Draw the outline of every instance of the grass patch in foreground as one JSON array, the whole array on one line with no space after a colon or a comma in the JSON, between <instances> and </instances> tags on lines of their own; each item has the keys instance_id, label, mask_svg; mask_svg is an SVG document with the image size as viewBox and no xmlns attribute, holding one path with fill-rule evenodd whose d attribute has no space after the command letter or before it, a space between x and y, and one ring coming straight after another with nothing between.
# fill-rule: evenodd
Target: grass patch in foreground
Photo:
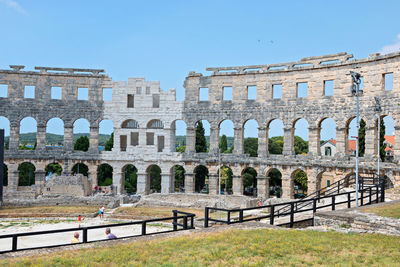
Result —
<instances>
[{"instance_id":1,"label":"grass patch in foreground","mask_svg":"<svg viewBox=\"0 0 400 267\"><path fill-rule=\"evenodd\" d=\"M379 216L384 217L389 217L393 218L400 219L400 202L399 202L392 204L388 203L382 206L376 207L366 208L361 210L362 212L366 212L373 213Z\"/></svg>"},{"instance_id":2,"label":"grass patch in foreground","mask_svg":"<svg viewBox=\"0 0 400 267\"><path fill-rule=\"evenodd\" d=\"M196 214L196 217L204 217L204 210L196 209L179 208L173 207L121 207L116 210L115 210L113 214L116 215L126 215L134 217L168 217L172 217L173 215L172 210L175 210L187 212Z\"/></svg>"},{"instance_id":3,"label":"grass patch in foreground","mask_svg":"<svg viewBox=\"0 0 400 267\"><path fill-rule=\"evenodd\" d=\"M193 234L189 236L166 239L138 242L127 244L121 244L105 248L82 249L26 258L0 260L0 265L5 266L9 265L24 266L29 265L52 266L165 266L307 266L311 265L364 266L398 266L400 261L400 238L391 236L371 234L347 234L335 232L324 232L288 230L230 230L219 233L201 234Z\"/></svg>"},{"instance_id":4,"label":"grass patch in foreground","mask_svg":"<svg viewBox=\"0 0 400 267\"><path fill-rule=\"evenodd\" d=\"M0 210L0 214L22 214L22 213L26 214L31 213L34 215L39 215L45 213L69 214L75 213L79 213L83 214L92 213L98 211L99 207L89 206L38 206L36 207L2 207Z\"/></svg>"}]
</instances>

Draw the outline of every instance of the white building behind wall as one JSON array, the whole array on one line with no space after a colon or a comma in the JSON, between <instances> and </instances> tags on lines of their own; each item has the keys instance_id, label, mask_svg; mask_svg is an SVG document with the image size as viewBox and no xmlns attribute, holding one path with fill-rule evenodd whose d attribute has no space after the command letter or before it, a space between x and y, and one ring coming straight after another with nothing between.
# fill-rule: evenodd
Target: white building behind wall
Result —
<instances>
[{"instance_id":1,"label":"white building behind wall","mask_svg":"<svg viewBox=\"0 0 400 267\"><path fill-rule=\"evenodd\" d=\"M112 89L112 102L105 102L105 119L109 119L113 121L114 127L114 146L112 151L104 151L102 154L102 162L110 164L113 168L113 185L117 187L118 192L123 192L124 179L123 168L128 164L132 164L137 168L138 172L137 193L148 193L150 188L150 180L148 174L149 167L153 165L157 165L161 168L162 184L162 193L168 193L173 192L174 179L172 171L174 165L182 165L181 160L181 154L175 151L175 121L182 119L183 102L176 100L176 93L175 89L164 91L160 89L160 83L155 81L147 81L143 78L129 78L128 83L124 82L113 82L109 85Z\"/></svg>"}]
</instances>

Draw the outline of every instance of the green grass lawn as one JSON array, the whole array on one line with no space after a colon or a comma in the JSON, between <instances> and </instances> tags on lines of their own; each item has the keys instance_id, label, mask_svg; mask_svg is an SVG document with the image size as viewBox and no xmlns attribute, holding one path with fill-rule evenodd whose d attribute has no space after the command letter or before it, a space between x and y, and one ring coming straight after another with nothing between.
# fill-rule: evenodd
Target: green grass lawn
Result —
<instances>
[{"instance_id":1,"label":"green grass lawn","mask_svg":"<svg viewBox=\"0 0 400 267\"><path fill-rule=\"evenodd\" d=\"M390 202L386 204L386 205L378 207L374 207L362 209L363 212L368 212L373 213L382 217L389 217L393 218L400 219L400 202L399 202L392 204Z\"/></svg>"},{"instance_id":2,"label":"green grass lawn","mask_svg":"<svg viewBox=\"0 0 400 267\"><path fill-rule=\"evenodd\" d=\"M48 255L21 258L0 260L0 266L6 266L10 265L17 266L37 265L42 266L309 266L313 265L338 266L400 266L400 238L391 236L368 234L348 234L333 232L326 232L287 230L264 230L228 230L220 233L194 234L188 236L148 241L144 241L127 244L120 244L104 248L92 248L61 252Z\"/></svg>"}]
</instances>

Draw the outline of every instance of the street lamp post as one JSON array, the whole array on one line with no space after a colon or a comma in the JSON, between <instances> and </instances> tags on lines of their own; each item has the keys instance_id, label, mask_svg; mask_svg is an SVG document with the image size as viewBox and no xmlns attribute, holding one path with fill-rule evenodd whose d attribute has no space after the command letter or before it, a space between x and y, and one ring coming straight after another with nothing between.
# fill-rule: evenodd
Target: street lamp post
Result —
<instances>
[{"instance_id":1,"label":"street lamp post","mask_svg":"<svg viewBox=\"0 0 400 267\"><path fill-rule=\"evenodd\" d=\"M221 210L221 165L220 152L220 148L218 148L218 189L219 203L219 207ZM221 221L221 211L219 211L219 218Z\"/></svg>"},{"instance_id":2,"label":"street lamp post","mask_svg":"<svg viewBox=\"0 0 400 267\"><path fill-rule=\"evenodd\" d=\"M378 180L380 176L380 114L382 110L379 97L378 99L376 96L375 99L376 103L375 110L377 113L378 121L377 119L378 125L378 131L377 135L378 135L377 156L377 170Z\"/></svg>"},{"instance_id":3,"label":"street lamp post","mask_svg":"<svg viewBox=\"0 0 400 267\"><path fill-rule=\"evenodd\" d=\"M360 90L361 76L360 74L352 71L350 71L350 74L352 78L353 83L350 89L351 89L351 94L356 97L356 126L357 130L356 147L356 207L360 206L359 205L359 195L358 197L359 186L359 136L360 123L359 116L359 97L362 93L362 90Z\"/></svg>"}]
</instances>

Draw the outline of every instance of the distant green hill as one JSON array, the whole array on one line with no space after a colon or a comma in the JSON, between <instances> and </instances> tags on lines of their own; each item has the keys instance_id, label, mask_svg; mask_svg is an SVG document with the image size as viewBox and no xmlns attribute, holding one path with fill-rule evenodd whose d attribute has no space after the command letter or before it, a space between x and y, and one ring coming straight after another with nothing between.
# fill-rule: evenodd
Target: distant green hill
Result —
<instances>
[{"instance_id":1,"label":"distant green hill","mask_svg":"<svg viewBox=\"0 0 400 267\"><path fill-rule=\"evenodd\" d=\"M61 144L63 143L64 136L55 134L47 133L46 136L46 143L54 145ZM21 143L25 143L29 145L33 145L36 141L36 133L26 133L24 134L20 134L20 137ZM110 135L103 134L99 134L99 146L104 146L106 142L110 137ZM89 137L89 134L81 133L77 133L79 134L74 134L74 143L80 136L85 136ZM9 136L5 136L5 142L9 142Z\"/></svg>"}]
</instances>

